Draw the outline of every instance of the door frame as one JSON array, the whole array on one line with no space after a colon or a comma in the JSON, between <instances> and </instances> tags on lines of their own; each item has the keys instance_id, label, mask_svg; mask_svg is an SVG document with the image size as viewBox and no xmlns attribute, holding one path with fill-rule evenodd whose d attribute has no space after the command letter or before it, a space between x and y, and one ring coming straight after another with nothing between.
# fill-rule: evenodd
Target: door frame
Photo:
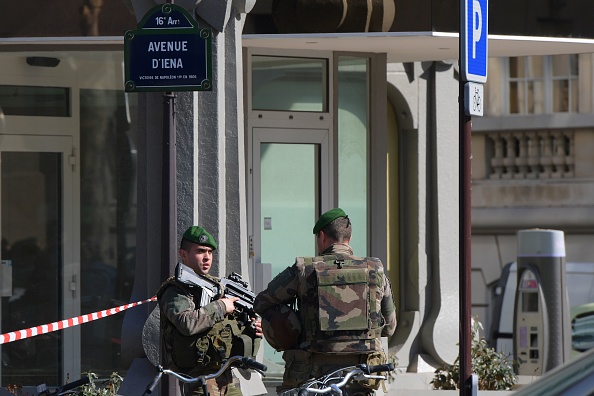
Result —
<instances>
[{"instance_id":1,"label":"door frame","mask_svg":"<svg viewBox=\"0 0 594 396\"><path fill-rule=\"evenodd\" d=\"M256 280L255 267L260 263L261 255L261 209L260 205L261 193L260 144L265 143L290 144L316 144L320 145L319 168L319 202L316 203L319 213L329 209L334 201L334 194L332 140L332 132L328 129L319 129L268 127L252 127L248 147L248 200L248 225L250 252L249 258L251 266L250 275L254 276L255 283L260 284L261 279ZM266 287L266 282L262 285Z\"/></svg>"},{"instance_id":2,"label":"door frame","mask_svg":"<svg viewBox=\"0 0 594 396\"><path fill-rule=\"evenodd\" d=\"M79 226L80 222L79 195L79 171L75 161L73 137L67 136L11 135L0 133L0 161L2 151L21 152L49 152L62 154L62 229L63 251L62 276L62 294L60 298L62 305L63 319L75 317L80 315L80 237ZM62 381L68 376L75 377L79 376L81 368L80 361L81 352L80 339L80 329L77 325L63 330L62 345Z\"/></svg>"},{"instance_id":3,"label":"door frame","mask_svg":"<svg viewBox=\"0 0 594 396\"><path fill-rule=\"evenodd\" d=\"M64 251L64 265L69 265L73 268L64 274L64 287L65 293L75 294L68 304L63 304L64 320L80 315L80 253L81 249L80 226L80 133L81 126L80 111L80 91L86 89L120 90L124 66L124 55L116 46L92 45L91 51L82 51L78 48L68 49L60 46L61 38L48 40L47 47L42 51L24 44L23 51L0 53L0 61L3 66L0 70L0 84L7 85L46 87L57 87L69 89L69 115L62 117L6 115L0 122L0 136L20 135L25 138L22 142L29 141L27 137L59 142L69 138L69 148L64 144L64 159L68 161L64 165L65 177L71 177L71 191L64 191L63 211L64 215L64 227L71 229L63 235L65 243L69 244L68 262ZM63 363L62 384L68 374L71 378L80 376L82 356L81 333L80 326L75 326L64 330ZM28 65L24 62L26 56L34 55L55 57L61 61L56 67L39 67Z\"/></svg>"},{"instance_id":4,"label":"door frame","mask_svg":"<svg viewBox=\"0 0 594 396\"><path fill-rule=\"evenodd\" d=\"M335 182L336 166L334 158L336 147L334 117L334 56L332 51L306 50L291 50L260 48L244 48L245 85L244 98L246 119L247 163L246 169L247 191L247 214L249 254L248 258L250 278L256 289L266 287L270 274L264 274L264 280L261 272L255 269L260 262L261 252L260 223L262 219L260 211L259 147L260 143L313 144L320 144L320 202L317 203L320 214L334 207L336 202L336 187ZM327 72L326 78L327 111L323 112L252 110L252 59L254 55L323 59L327 60ZM255 153L256 147L258 152L256 157Z\"/></svg>"},{"instance_id":5,"label":"door frame","mask_svg":"<svg viewBox=\"0 0 594 396\"><path fill-rule=\"evenodd\" d=\"M86 58L76 64L67 60L80 51L51 51L46 54L62 59L57 67L41 67L23 66L23 57L8 53L1 57L4 66L0 72L0 84L10 85L65 88L69 90L69 115L64 117L30 116L22 116L6 115L0 126L0 151L8 151L5 147L17 148L13 151L62 152L63 200L62 204L64 252L63 263L62 305L63 319L73 318L80 315L80 169L78 158L80 150L80 88L93 87L99 79L103 83L106 75L111 75L112 70L103 70L101 74L96 73L97 65L93 57ZM61 384L67 379L80 376L81 366L81 335L80 326L74 326L63 330L62 359Z\"/></svg>"}]
</instances>

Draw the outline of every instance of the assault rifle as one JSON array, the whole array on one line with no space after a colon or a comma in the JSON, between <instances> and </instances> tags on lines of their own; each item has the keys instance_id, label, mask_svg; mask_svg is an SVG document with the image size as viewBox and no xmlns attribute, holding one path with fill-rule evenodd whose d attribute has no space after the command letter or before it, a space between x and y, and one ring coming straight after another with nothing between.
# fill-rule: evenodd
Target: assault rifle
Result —
<instances>
[{"instance_id":1,"label":"assault rifle","mask_svg":"<svg viewBox=\"0 0 594 396\"><path fill-rule=\"evenodd\" d=\"M257 316L253 309L253 304L255 299L255 295L252 291L248 289L248 283L244 281L240 275L234 272L227 277L222 277L219 284L205 276L198 274L189 267L182 263L178 263L175 270L175 276L177 280L185 284L201 288L201 307L213 301L223 297L237 297L240 299L234 302L237 314L245 314L249 317L243 319L247 322L250 317L255 317Z\"/></svg>"}]
</instances>

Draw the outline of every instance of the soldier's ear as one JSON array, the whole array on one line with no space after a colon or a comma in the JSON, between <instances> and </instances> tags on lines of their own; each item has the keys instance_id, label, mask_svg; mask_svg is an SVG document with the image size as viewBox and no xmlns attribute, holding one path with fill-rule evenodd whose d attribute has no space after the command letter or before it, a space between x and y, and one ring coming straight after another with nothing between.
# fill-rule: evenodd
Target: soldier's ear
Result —
<instances>
[{"instance_id":1,"label":"soldier's ear","mask_svg":"<svg viewBox=\"0 0 594 396\"><path fill-rule=\"evenodd\" d=\"M329 236L324 231L320 230L319 233L319 238L320 238L318 242L319 254L320 254L324 251L331 245Z\"/></svg>"},{"instance_id":2,"label":"soldier's ear","mask_svg":"<svg viewBox=\"0 0 594 396\"><path fill-rule=\"evenodd\" d=\"M186 263L185 262L185 261L187 258L187 253L185 249L180 249L179 254L182 260L182 262Z\"/></svg>"}]
</instances>

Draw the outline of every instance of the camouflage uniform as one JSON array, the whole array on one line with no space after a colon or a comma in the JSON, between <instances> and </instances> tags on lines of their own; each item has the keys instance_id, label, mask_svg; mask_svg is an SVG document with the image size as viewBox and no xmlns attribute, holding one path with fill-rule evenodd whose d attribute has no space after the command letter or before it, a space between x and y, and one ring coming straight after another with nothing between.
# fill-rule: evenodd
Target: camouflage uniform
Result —
<instances>
[{"instance_id":1,"label":"camouflage uniform","mask_svg":"<svg viewBox=\"0 0 594 396\"><path fill-rule=\"evenodd\" d=\"M298 257L294 265L284 270L270 282L267 289L257 295L253 309L266 319L266 311L278 304L297 305L302 331L300 341L295 349L285 351L282 358L286 361L283 383L279 390L294 387L310 378L318 377L334 369L360 363L375 364L385 363L386 359L381 343L381 336L392 336L396 327L396 313L390 283L385 275L381 261L376 258L354 256L351 246L335 243L318 257ZM369 389L379 386L377 382L363 387L354 385L346 391L349 395L374 393Z\"/></svg>"},{"instance_id":2,"label":"camouflage uniform","mask_svg":"<svg viewBox=\"0 0 594 396\"><path fill-rule=\"evenodd\" d=\"M219 362L205 363L201 365L196 361L196 343L218 324L237 322L225 315L225 304L221 301L214 301L201 307L197 306L200 300L195 291L171 277L160 289L157 294L160 309L161 333L165 350L164 364L195 377L217 371ZM217 378L207 381L207 385L210 395L241 395L239 380L232 375L230 370ZM184 384L180 382L180 386L183 395L203 395L201 387L195 384ZM213 279L217 279L209 275L205 275Z\"/></svg>"}]
</instances>

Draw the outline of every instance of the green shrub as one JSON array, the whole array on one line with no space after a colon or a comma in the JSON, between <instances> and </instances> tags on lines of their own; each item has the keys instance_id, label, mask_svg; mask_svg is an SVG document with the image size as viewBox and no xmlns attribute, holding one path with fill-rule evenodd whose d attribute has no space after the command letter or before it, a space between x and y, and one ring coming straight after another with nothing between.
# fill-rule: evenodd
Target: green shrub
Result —
<instances>
[{"instance_id":1,"label":"green shrub","mask_svg":"<svg viewBox=\"0 0 594 396\"><path fill-rule=\"evenodd\" d=\"M98 379L97 374L90 372L85 373L89 379L89 383L81 386L72 390L71 394L78 396L117 396L123 378L119 374L115 372L111 374L109 379ZM9 394L16 396L29 396L28 392L24 394L21 385L7 385L6 388ZM68 374L66 383L68 383L69 377Z\"/></svg>"},{"instance_id":2,"label":"green shrub","mask_svg":"<svg viewBox=\"0 0 594 396\"><path fill-rule=\"evenodd\" d=\"M479 390L510 390L517 382L517 377L513 369L513 362L509 359L509 355L505 355L496 351L492 348L487 347L487 342L483 337L479 337L479 332L480 322L474 319L472 328L471 367L471 371L478 376L478 384ZM460 373L459 355L452 366L438 368L432 381L434 389L449 390L454 390L458 389Z\"/></svg>"},{"instance_id":3,"label":"green shrub","mask_svg":"<svg viewBox=\"0 0 594 396\"><path fill-rule=\"evenodd\" d=\"M109 379L102 381L98 381L98 377L95 373L89 372L87 375L89 379L89 383L84 385L80 387L80 391L76 395L89 396L117 396L117 393L123 380L121 376L117 372L112 373Z\"/></svg>"}]
</instances>

